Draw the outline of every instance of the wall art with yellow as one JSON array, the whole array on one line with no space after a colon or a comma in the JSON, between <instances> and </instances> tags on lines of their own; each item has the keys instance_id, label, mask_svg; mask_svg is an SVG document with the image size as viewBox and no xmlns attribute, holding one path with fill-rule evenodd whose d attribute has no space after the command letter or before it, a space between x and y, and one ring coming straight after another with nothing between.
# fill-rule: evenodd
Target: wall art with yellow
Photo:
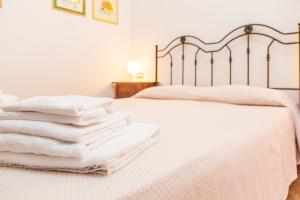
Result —
<instances>
[{"instance_id":1,"label":"wall art with yellow","mask_svg":"<svg viewBox=\"0 0 300 200\"><path fill-rule=\"evenodd\" d=\"M93 0L93 18L101 21L116 24L118 24L118 0Z\"/></svg>"}]
</instances>

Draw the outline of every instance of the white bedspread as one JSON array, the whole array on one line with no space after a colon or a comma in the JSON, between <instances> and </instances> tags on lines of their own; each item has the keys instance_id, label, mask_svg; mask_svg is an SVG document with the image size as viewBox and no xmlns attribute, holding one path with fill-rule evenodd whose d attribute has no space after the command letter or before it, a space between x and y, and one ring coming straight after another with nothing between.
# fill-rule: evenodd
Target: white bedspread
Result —
<instances>
[{"instance_id":1,"label":"white bedspread","mask_svg":"<svg viewBox=\"0 0 300 200\"><path fill-rule=\"evenodd\" d=\"M134 99L116 100L116 110L133 113L133 120L157 124L161 126L160 142L148 150L123 169L108 177L103 177L61 173L51 173L9 168L0 168L0 197L11 200L23 200L54 199L58 200L69 199L75 200L122 199L158 199L229 200L284 200L287 196L289 184L296 178L296 159L295 130L293 115L287 108L281 107L236 105L217 102L207 102L184 100Z\"/></svg>"}]
</instances>

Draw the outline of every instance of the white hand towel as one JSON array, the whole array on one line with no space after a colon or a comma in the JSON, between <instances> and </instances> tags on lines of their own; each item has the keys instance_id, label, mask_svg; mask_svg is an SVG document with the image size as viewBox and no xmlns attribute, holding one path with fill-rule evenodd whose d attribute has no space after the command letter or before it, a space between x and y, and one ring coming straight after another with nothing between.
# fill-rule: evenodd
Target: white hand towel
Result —
<instances>
[{"instance_id":1,"label":"white hand towel","mask_svg":"<svg viewBox=\"0 0 300 200\"><path fill-rule=\"evenodd\" d=\"M79 116L72 116L53 114L49 114L34 112L0 112L0 120L25 120L38 121L51 122L65 124L71 124L81 126L87 126L92 124L101 123L105 121L112 114L107 114L103 108L99 108L91 111L85 112L85 115Z\"/></svg>"},{"instance_id":2,"label":"white hand towel","mask_svg":"<svg viewBox=\"0 0 300 200\"><path fill-rule=\"evenodd\" d=\"M14 104L16 102L17 102L18 97L17 99L17 97L13 95L3 94L1 96L1 92L0 94L0 108Z\"/></svg>"},{"instance_id":3,"label":"white hand towel","mask_svg":"<svg viewBox=\"0 0 300 200\"><path fill-rule=\"evenodd\" d=\"M2 165L19 166L26 166L27 168L50 169L58 171L77 171L92 169L100 169L111 164L112 160L114 162L126 154L128 155L132 152L136 151L136 149L140 147L143 149L147 148L150 146L145 147L145 143L151 140L157 141L159 134L159 126L155 125L143 124L137 123L133 123L129 128L127 132L99 146L94 150L90 152L82 158L67 158L46 156L42 155L30 154L25 154L6 152L0 152L0 162Z\"/></svg>"},{"instance_id":4,"label":"white hand towel","mask_svg":"<svg viewBox=\"0 0 300 200\"><path fill-rule=\"evenodd\" d=\"M51 138L68 142L82 142L88 140L93 140L96 135L101 134L106 134L106 133L117 129L123 126L127 125L131 123L131 113L121 113L117 112L108 116L106 121L101 123L83 127L47 122L36 121L22 120L0 120L0 133L11 133L26 134L31 135ZM0 119L3 118L1 114L0 115ZM7 114L8 113L2 113Z\"/></svg>"},{"instance_id":5,"label":"white hand towel","mask_svg":"<svg viewBox=\"0 0 300 200\"><path fill-rule=\"evenodd\" d=\"M20 101L12 105L4 107L3 110L9 112L18 112L22 111L31 112L37 112L55 114L61 115L76 116L82 116L86 114L86 112L99 108L103 108L107 113L112 113L114 109L113 104L113 99L109 98L89 97L83 96L39 96L35 97Z\"/></svg>"}]
</instances>

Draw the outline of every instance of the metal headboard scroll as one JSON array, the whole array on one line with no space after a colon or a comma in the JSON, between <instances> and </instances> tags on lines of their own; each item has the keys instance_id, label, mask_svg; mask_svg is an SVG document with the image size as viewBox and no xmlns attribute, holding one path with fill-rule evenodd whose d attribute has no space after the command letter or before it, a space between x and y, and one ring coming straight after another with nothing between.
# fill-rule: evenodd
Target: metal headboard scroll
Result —
<instances>
[{"instance_id":1,"label":"metal headboard scroll","mask_svg":"<svg viewBox=\"0 0 300 200\"><path fill-rule=\"evenodd\" d=\"M300 101L300 33L300 23L298 23L298 32L290 32L288 33L282 32L270 26L262 24L250 24L239 27L231 31L227 34L220 40L216 42L212 42L208 43L194 36L186 35L178 37L171 41L168 45L161 49L160 50L156 44L156 75L155 73L156 82L158 82L158 60L169 56L170 60L170 84L173 85L173 67L174 63L173 54L172 54L175 49L180 48L182 49L181 60L181 65L182 75L181 77L183 86L185 83L185 68L186 46L192 46L196 48L194 59L194 85L197 86L198 77L197 73L198 67L198 54L201 52L208 54L210 54L210 85L214 87L214 74L215 54L220 52L224 49L228 51L229 59L228 58L229 74L229 84L232 85L232 74L233 52L230 46L231 43L240 38L246 37L247 41L247 47L246 51L247 61L247 85L250 85L250 64L251 50L250 48L251 36L254 35L265 37L271 40L267 48L266 53L267 81L267 88L271 88L270 85L270 73L271 49L274 43L278 43L284 45L294 45L298 44L299 50L299 88L273 88L271 89L288 90L294 90L299 91L299 103ZM281 40L269 34L267 34L271 31L282 36L297 35L297 41L287 42ZM207 47L217 46L217 45L221 46L212 50L207 50ZM260 28L265 30L256 30L256 28ZM234 35L235 33L239 33L238 36ZM190 40L196 41L192 43ZM222 46L219 45L223 44Z\"/></svg>"}]
</instances>

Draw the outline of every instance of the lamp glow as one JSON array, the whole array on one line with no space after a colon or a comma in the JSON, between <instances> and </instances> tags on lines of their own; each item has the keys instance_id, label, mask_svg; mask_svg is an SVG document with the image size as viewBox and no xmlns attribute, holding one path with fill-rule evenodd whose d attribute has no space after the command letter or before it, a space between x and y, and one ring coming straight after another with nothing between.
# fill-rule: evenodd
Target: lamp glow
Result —
<instances>
[{"instance_id":1,"label":"lamp glow","mask_svg":"<svg viewBox=\"0 0 300 200\"><path fill-rule=\"evenodd\" d=\"M128 64L127 72L132 75L132 77L131 81L135 82L136 80L137 82L137 74L141 72L141 65L139 61L129 61Z\"/></svg>"}]
</instances>

